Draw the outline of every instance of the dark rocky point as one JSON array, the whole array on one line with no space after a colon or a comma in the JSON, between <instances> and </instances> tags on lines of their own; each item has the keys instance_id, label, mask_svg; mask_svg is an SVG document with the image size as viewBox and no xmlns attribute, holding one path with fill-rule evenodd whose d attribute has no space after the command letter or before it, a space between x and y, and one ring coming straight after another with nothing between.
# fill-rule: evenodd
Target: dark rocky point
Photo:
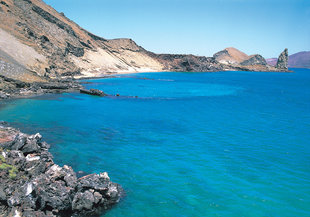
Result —
<instances>
[{"instance_id":1,"label":"dark rocky point","mask_svg":"<svg viewBox=\"0 0 310 217\"><path fill-rule=\"evenodd\" d=\"M31 217L35 216L39 217L48 216L88 216L100 215L105 210L109 208L120 200L123 190L118 184L111 182L107 173L93 174L88 175L78 178L76 174L71 167L66 165L61 167L53 162L52 157L48 150L49 145L43 141L41 134L28 135L8 126L4 123L0 123L0 216L22 216Z\"/></svg>"},{"instance_id":2,"label":"dark rocky point","mask_svg":"<svg viewBox=\"0 0 310 217\"><path fill-rule=\"evenodd\" d=\"M7 76L0 75L0 99L16 98L23 97L27 97L31 96L44 94L49 93L54 93L71 92L78 91L82 86L76 81L69 79L54 80L50 80L47 82L35 82L29 83L6 77Z\"/></svg>"}]
</instances>

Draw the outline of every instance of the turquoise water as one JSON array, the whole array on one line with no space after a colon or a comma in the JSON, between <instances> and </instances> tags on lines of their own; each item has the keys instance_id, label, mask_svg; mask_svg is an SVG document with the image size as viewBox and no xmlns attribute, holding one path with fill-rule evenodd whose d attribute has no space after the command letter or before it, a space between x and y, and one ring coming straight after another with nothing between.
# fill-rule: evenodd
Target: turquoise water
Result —
<instances>
[{"instance_id":1,"label":"turquoise water","mask_svg":"<svg viewBox=\"0 0 310 217\"><path fill-rule=\"evenodd\" d=\"M101 89L110 94L120 93L121 97L101 98L77 93L47 96L6 102L0 109L0 120L7 121L29 133L40 132L51 145L55 163L72 165L74 169L89 172L107 171L113 181L121 184L126 191L126 197L114 208L106 213L107 217L166 216L258 216L310 216L310 70L296 69L296 73L243 72L193 73L154 73L138 74L121 78L94 80L85 86ZM140 96L136 98L128 96Z\"/></svg>"}]
</instances>

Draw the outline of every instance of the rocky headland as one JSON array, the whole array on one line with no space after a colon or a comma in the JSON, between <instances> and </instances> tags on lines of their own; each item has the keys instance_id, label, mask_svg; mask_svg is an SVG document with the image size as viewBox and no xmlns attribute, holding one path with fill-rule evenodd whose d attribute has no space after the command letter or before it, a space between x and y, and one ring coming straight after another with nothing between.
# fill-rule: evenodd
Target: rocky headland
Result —
<instances>
[{"instance_id":1,"label":"rocky headland","mask_svg":"<svg viewBox=\"0 0 310 217\"><path fill-rule=\"evenodd\" d=\"M96 216L101 214L119 201L123 193L121 186L110 181L109 175L105 172L98 174L90 174L82 177L78 177L71 167L66 165L62 167L53 162L51 153L48 151L49 145L43 141L41 134L28 135L6 125L6 123L0 123L0 216L20 216L31 217L35 216L39 217L48 216Z\"/></svg>"},{"instance_id":2,"label":"rocky headland","mask_svg":"<svg viewBox=\"0 0 310 217\"><path fill-rule=\"evenodd\" d=\"M51 93L75 92L79 91L83 86L76 81L71 79L55 79L43 82L26 82L14 79L1 75L0 76L0 99L19 98L27 97Z\"/></svg>"}]
</instances>

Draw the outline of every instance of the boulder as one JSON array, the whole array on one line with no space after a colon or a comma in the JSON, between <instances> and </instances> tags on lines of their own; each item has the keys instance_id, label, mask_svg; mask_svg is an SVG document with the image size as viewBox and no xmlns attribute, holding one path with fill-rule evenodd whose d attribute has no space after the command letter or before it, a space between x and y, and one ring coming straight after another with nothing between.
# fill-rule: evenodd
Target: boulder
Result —
<instances>
[{"instance_id":1,"label":"boulder","mask_svg":"<svg viewBox=\"0 0 310 217\"><path fill-rule=\"evenodd\" d=\"M95 202L95 200L94 196L91 192L87 190L88 191L86 191L82 193L80 192L76 194L73 200L72 205L72 210L82 211L83 209L87 210L91 210Z\"/></svg>"}]
</instances>

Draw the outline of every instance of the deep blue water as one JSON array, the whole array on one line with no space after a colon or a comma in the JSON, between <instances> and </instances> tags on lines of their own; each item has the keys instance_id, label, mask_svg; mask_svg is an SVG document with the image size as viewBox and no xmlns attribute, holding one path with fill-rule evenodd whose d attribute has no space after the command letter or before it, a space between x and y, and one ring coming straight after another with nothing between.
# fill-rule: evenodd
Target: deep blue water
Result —
<instances>
[{"instance_id":1,"label":"deep blue water","mask_svg":"<svg viewBox=\"0 0 310 217\"><path fill-rule=\"evenodd\" d=\"M107 171L113 181L121 184L128 194L116 207L106 213L107 217L168 216L236 216L282 216L310 216L310 70L296 69L296 73L244 72L192 73L149 73L132 75L128 77L93 80L85 86L100 89L111 94L119 93L122 97L113 97L101 98L77 93L47 96L6 102L0 111L0 120L5 120L29 133L40 132L52 146L51 151L57 164L70 164L76 170L82 170L90 173L94 172ZM135 98L124 96L140 96Z\"/></svg>"}]
</instances>

